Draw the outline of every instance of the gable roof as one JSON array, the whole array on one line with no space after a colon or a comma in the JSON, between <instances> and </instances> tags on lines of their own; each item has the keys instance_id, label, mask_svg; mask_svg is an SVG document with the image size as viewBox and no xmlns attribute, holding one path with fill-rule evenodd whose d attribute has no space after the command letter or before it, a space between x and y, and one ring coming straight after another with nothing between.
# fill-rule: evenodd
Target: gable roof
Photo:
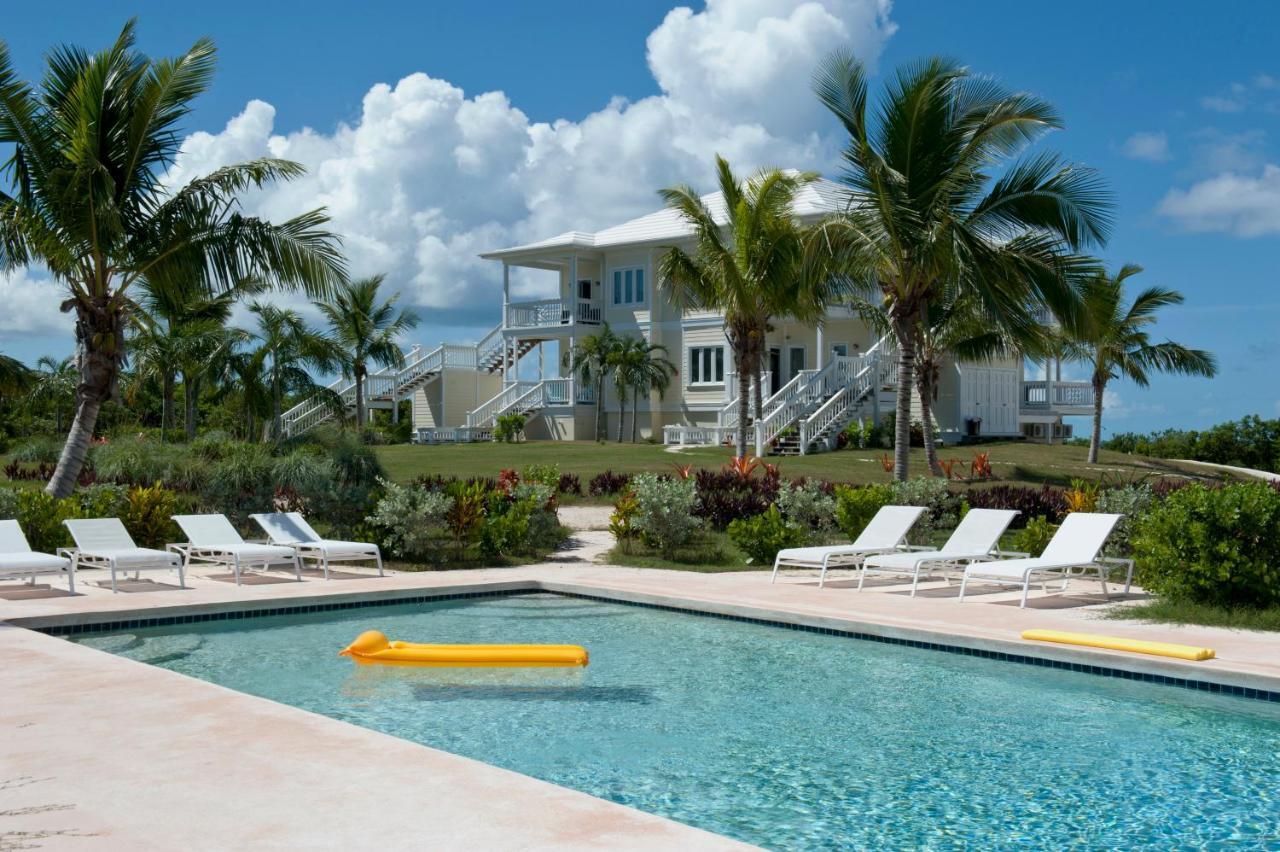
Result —
<instances>
[{"instance_id":1,"label":"gable roof","mask_svg":"<svg viewBox=\"0 0 1280 852\"><path fill-rule=\"evenodd\" d=\"M693 229L676 209L665 208L597 232L570 231L541 241L496 250L480 254L482 258L497 259L554 248L574 248L596 250L627 245L648 244L679 240L692 235ZM793 214L799 219L811 219L839 211L844 205L845 190L840 184L821 178L800 188L792 205ZM726 205L722 191L701 195L701 200L719 224L727 223ZM799 174L794 170L786 170L790 174Z\"/></svg>"}]
</instances>

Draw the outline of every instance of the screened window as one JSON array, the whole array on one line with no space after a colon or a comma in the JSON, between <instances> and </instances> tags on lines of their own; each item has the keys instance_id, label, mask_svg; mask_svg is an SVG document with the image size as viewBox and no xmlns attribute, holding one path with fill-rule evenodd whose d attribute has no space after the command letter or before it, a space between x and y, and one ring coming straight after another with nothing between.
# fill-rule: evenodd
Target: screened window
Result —
<instances>
[{"instance_id":1,"label":"screened window","mask_svg":"<svg viewBox=\"0 0 1280 852\"><path fill-rule=\"evenodd\" d=\"M642 304L645 299L645 272L643 268L630 268L613 270L613 305L631 305Z\"/></svg>"},{"instance_id":2,"label":"screened window","mask_svg":"<svg viewBox=\"0 0 1280 852\"><path fill-rule=\"evenodd\" d=\"M690 384L708 384L724 382L724 347L690 347Z\"/></svg>"}]
</instances>

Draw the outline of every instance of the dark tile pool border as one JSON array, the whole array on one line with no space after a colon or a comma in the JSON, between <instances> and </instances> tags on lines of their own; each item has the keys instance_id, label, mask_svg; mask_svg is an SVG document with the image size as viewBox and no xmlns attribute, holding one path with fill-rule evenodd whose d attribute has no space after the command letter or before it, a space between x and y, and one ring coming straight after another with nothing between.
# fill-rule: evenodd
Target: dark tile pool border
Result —
<instances>
[{"instance_id":1,"label":"dark tile pool border","mask_svg":"<svg viewBox=\"0 0 1280 852\"><path fill-rule=\"evenodd\" d=\"M1098 676L1129 680L1276 703L1280 703L1280 692L1193 679L1057 660L1048 658L848 630L795 623L767 618L714 612L702 609L561 590L532 588L488 590L392 597L155 617L83 624L36 627L31 629L53 636L68 637L125 630L222 621L234 621L258 618L454 600L547 594L686 614L915 648L986 659L1069 671Z\"/></svg>"}]
</instances>

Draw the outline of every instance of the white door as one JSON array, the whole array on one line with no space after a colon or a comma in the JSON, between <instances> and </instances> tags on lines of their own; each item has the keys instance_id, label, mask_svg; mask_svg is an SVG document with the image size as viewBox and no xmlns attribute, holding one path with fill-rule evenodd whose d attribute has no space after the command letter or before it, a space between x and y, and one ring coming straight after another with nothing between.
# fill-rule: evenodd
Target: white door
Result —
<instances>
[{"instance_id":1,"label":"white door","mask_svg":"<svg viewBox=\"0 0 1280 852\"><path fill-rule=\"evenodd\" d=\"M1017 385L1017 377L1015 371L1005 370L992 370L991 375L991 394L990 407L993 420L990 434L1010 435L1016 431L1017 413L1016 403Z\"/></svg>"}]
</instances>

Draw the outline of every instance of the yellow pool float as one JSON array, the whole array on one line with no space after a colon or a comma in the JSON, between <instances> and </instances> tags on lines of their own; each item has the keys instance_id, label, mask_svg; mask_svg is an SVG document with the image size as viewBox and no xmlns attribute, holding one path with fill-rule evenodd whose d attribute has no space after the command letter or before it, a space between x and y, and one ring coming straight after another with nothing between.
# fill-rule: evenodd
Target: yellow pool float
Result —
<instances>
[{"instance_id":1,"label":"yellow pool float","mask_svg":"<svg viewBox=\"0 0 1280 852\"><path fill-rule=\"evenodd\" d=\"M391 641L379 631L371 630L361 634L346 648L339 652L339 656L349 656L357 663L450 667L585 667L588 663L588 652L582 646L521 644L501 645L427 644Z\"/></svg>"},{"instance_id":2,"label":"yellow pool float","mask_svg":"<svg viewBox=\"0 0 1280 852\"><path fill-rule=\"evenodd\" d=\"M1039 629L1025 630L1021 635L1024 640L1040 641L1074 645L1168 657L1193 661L1201 661L1214 658L1215 654L1213 649L1177 644L1098 635Z\"/></svg>"}]
</instances>

